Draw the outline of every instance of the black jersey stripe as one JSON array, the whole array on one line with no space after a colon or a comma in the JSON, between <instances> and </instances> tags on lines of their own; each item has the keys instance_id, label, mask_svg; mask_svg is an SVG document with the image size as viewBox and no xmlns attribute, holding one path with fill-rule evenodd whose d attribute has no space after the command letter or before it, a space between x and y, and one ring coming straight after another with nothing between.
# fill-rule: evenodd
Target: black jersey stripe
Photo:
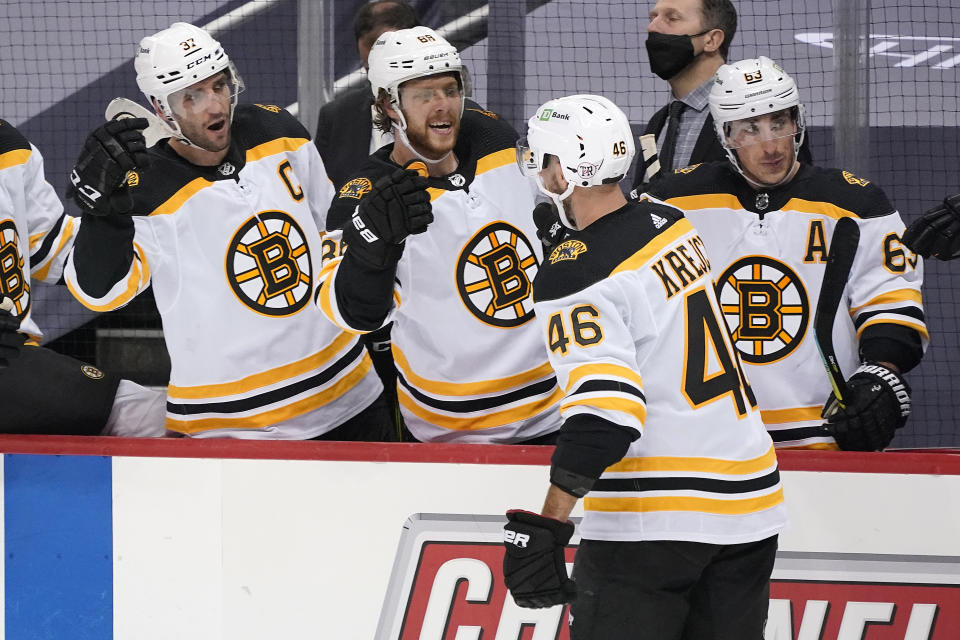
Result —
<instances>
[{"instance_id":1,"label":"black jersey stripe","mask_svg":"<svg viewBox=\"0 0 960 640\"><path fill-rule=\"evenodd\" d=\"M398 380L411 395L421 403L429 407L452 413L469 413L498 408L513 402L549 393L556 387L556 378L552 376L549 378L503 394L481 398L466 400L442 400L426 395L409 384L400 372L398 372Z\"/></svg>"},{"instance_id":2,"label":"black jersey stripe","mask_svg":"<svg viewBox=\"0 0 960 640\"><path fill-rule=\"evenodd\" d=\"M335 377L345 369L361 355L366 347L358 340L351 349L330 366L311 376L287 386L246 398L230 401L199 403L175 403L168 400L166 409L170 413L180 415L193 415L207 413L229 414L249 411L281 401L321 386Z\"/></svg>"},{"instance_id":3,"label":"black jersey stripe","mask_svg":"<svg viewBox=\"0 0 960 640\"><path fill-rule=\"evenodd\" d=\"M568 397L578 394L606 391L612 391L618 393L623 393L632 395L638 398L645 403L645 396L642 391L635 387L621 381L611 380L593 379L595 380L589 380L577 386L571 393L567 394Z\"/></svg>"},{"instance_id":4,"label":"black jersey stripe","mask_svg":"<svg viewBox=\"0 0 960 640\"><path fill-rule=\"evenodd\" d=\"M774 443L802 440L812 438L822 438L830 435L824 431L822 424L817 426L805 427L768 431Z\"/></svg>"},{"instance_id":5,"label":"black jersey stripe","mask_svg":"<svg viewBox=\"0 0 960 640\"><path fill-rule=\"evenodd\" d=\"M884 309L880 309L871 311L866 311L858 315L854 321L854 325L858 329L869 319L878 315L887 314L901 315L913 318L925 323L925 316L923 311L920 307L914 306L906 306L900 307Z\"/></svg>"},{"instance_id":6,"label":"black jersey stripe","mask_svg":"<svg viewBox=\"0 0 960 640\"><path fill-rule=\"evenodd\" d=\"M594 485L590 492L633 492L694 491L723 494L738 494L765 490L776 486L780 481L779 471L776 469L766 475L749 479L733 480L693 477L653 477L631 478L601 478Z\"/></svg>"},{"instance_id":7,"label":"black jersey stripe","mask_svg":"<svg viewBox=\"0 0 960 640\"><path fill-rule=\"evenodd\" d=\"M67 215L64 211L46 235L37 250L31 254L31 264L36 265L41 263L49 255L50 251L54 244L58 239Z\"/></svg>"}]
</instances>

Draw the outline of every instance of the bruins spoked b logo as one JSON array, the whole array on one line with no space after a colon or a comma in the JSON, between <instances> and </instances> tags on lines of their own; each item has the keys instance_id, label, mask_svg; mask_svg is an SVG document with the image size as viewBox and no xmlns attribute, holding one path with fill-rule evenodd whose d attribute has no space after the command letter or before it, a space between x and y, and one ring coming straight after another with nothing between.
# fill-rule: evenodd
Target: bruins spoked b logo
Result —
<instances>
[{"instance_id":1,"label":"bruins spoked b logo","mask_svg":"<svg viewBox=\"0 0 960 640\"><path fill-rule=\"evenodd\" d=\"M515 327L523 324L533 318L532 282L538 269L537 259L529 242L521 231L503 221L493 223L483 228L468 241L459 256L456 275L458 288L463 303L472 314L485 323L500 327Z\"/></svg>"},{"instance_id":2,"label":"bruins spoked b logo","mask_svg":"<svg viewBox=\"0 0 960 640\"><path fill-rule=\"evenodd\" d=\"M226 258L226 275L235 294L247 306L259 313L271 316L287 316L298 312L310 301L313 278L309 248L303 231L290 215L281 211L264 211L246 221L235 234L228 248Z\"/></svg>"},{"instance_id":3,"label":"bruins spoked b logo","mask_svg":"<svg viewBox=\"0 0 960 640\"><path fill-rule=\"evenodd\" d=\"M29 307L31 297L29 285L26 281L24 274L25 263L19 249L19 239L16 226L13 221L8 219L0 222L0 298L9 297L15 305L14 313L19 317L23 317Z\"/></svg>"},{"instance_id":4,"label":"bruins spoked b logo","mask_svg":"<svg viewBox=\"0 0 960 640\"><path fill-rule=\"evenodd\" d=\"M753 364L769 364L786 356L802 342L809 320L809 304L805 289L799 277L786 264L766 256L747 256L730 265L717 280L717 297L736 346L743 360Z\"/></svg>"}]
</instances>

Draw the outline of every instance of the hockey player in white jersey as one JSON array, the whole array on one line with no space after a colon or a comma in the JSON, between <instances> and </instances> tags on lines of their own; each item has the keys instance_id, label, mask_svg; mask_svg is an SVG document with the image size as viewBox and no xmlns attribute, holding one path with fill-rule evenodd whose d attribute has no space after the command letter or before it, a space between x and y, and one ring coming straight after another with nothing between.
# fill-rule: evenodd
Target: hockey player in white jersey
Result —
<instances>
[{"instance_id":1,"label":"hockey player in white jersey","mask_svg":"<svg viewBox=\"0 0 960 640\"><path fill-rule=\"evenodd\" d=\"M769 599L769 583L779 534L787 520L776 456L741 370L712 287L710 265L697 232L676 208L648 202L627 202L618 185L635 155L630 126L622 111L602 96L575 95L546 102L529 121L527 138L518 144L518 160L554 201L571 232L548 256L533 285L537 325L564 393L561 409L564 420L552 460L549 487L542 512L510 511L505 529L504 577L515 601L524 607L543 607L571 601L572 640L761 638ZM574 561L573 582L567 576L563 551L575 528L567 519L579 498L584 498L581 542Z\"/></svg>"},{"instance_id":2,"label":"hockey player in white jersey","mask_svg":"<svg viewBox=\"0 0 960 640\"><path fill-rule=\"evenodd\" d=\"M534 207L535 189L514 165L515 130L493 113L463 106L469 79L456 49L427 27L385 32L374 44L369 57L369 77L380 114L377 125L394 133L395 142L375 152L356 176L345 183L334 200L328 219L328 229L344 227L345 255L325 263L317 305L346 331L370 332L392 321L392 349L398 372L398 399L406 427L420 441L501 443L550 442L558 429L560 393L533 321L532 283L543 255L530 214ZM426 178L400 168L414 161Z\"/></svg>"},{"instance_id":3,"label":"hockey player in white jersey","mask_svg":"<svg viewBox=\"0 0 960 640\"><path fill-rule=\"evenodd\" d=\"M32 317L34 283L38 281L54 284L60 281L66 256L73 245L78 221L66 214L51 185L45 180L42 157L36 147L9 123L0 119L0 408L0 433L80 435L162 436L164 411L163 395L74 359L39 346L43 334Z\"/></svg>"},{"instance_id":4,"label":"hockey player in white jersey","mask_svg":"<svg viewBox=\"0 0 960 640\"><path fill-rule=\"evenodd\" d=\"M73 197L85 213L65 278L76 298L93 310L119 308L152 284L172 365L167 404L167 430L184 436L277 439L384 439L390 424L380 396L383 389L359 340L334 326L311 304L321 255L321 236L333 190L307 131L285 110L271 105L236 104L244 83L221 45L203 30L184 22L142 39L135 60L138 85L167 129L167 137L144 151L145 118L120 120L102 125L91 134L73 172Z\"/></svg>"},{"instance_id":5,"label":"hockey player in white jersey","mask_svg":"<svg viewBox=\"0 0 960 640\"><path fill-rule=\"evenodd\" d=\"M820 168L797 161L797 152L804 136L804 112L794 80L772 60L762 57L721 66L709 100L717 132L730 160L679 169L649 190L647 196L681 208L702 236L715 271L717 293L723 313L755 391L766 424L778 447L829 448L879 450L887 446L910 412L909 388L901 376L919 363L929 339L921 300L922 262L902 243L903 221L880 187L844 170ZM829 414L831 387L820 360L812 327L833 231L840 218L853 218L860 230L859 246L835 321L834 342L842 371L849 376L854 397L845 410L831 415L825 429L822 414ZM680 278L667 274L664 283L680 287Z\"/></svg>"}]
</instances>

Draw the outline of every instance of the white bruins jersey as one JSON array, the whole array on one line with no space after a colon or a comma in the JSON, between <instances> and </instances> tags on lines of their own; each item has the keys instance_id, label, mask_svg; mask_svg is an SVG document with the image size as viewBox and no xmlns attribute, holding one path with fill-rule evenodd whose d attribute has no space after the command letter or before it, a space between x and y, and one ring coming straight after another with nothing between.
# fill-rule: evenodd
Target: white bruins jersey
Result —
<instances>
[{"instance_id":1,"label":"white bruins jersey","mask_svg":"<svg viewBox=\"0 0 960 640\"><path fill-rule=\"evenodd\" d=\"M903 222L880 188L847 172L804 165L789 184L767 191L754 191L727 162L685 167L655 184L647 195L682 209L701 235L714 268L715 285L721 308L759 402L763 419L778 447L837 448L833 439L822 432L821 409L832 391L814 339L813 320L833 231L839 218L853 218L860 228L859 247L835 321L834 346L844 375L851 376L859 364L858 346L873 336L915 344L918 359L928 340L921 299L922 262L902 244Z\"/></svg>"},{"instance_id":2,"label":"white bruins jersey","mask_svg":"<svg viewBox=\"0 0 960 640\"><path fill-rule=\"evenodd\" d=\"M398 373L398 399L406 425L418 440L434 442L510 443L529 440L557 430L561 424L557 407L561 396L533 319L532 283L543 255L532 219L536 186L521 174L515 163L515 131L492 113L470 108L465 110L455 153L461 164L449 176L428 179L434 219L425 233L409 236L397 269L391 336L393 353ZM343 185L331 208L328 228L342 226L378 178L397 169L389 160L391 144L372 155L360 174ZM335 276L339 258L325 264L317 304L341 327L353 331L336 306Z\"/></svg>"},{"instance_id":3,"label":"white bruins jersey","mask_svg":"<svg viewBox=\"0 0 960 640\"><path fill-rule=\"evenodd\" d=\"M728 331L723 327L703 243L688 220L673 208L647 203L630 203L565 239L549 255L535 283L536 318L564 395L561 410L565 421L582 414L635 432L636 438L621 460L606 469L585 497L581 535L587 539L620 541L673 540L729 544L760 540L778 533L787 519L775 450L738 363Z\"/></svg>"},{"instance_id":4,"label":"white bruins jersey","mask_svg":"<svg viewBox=\"0 0 960 640\"><path fill-rule=\"evenodd\" d=\"M38 280L54 284L60 279L68 252L72 246L79 221L65 214L62 205L53 188L45 179L41 154L18 130L5 121L0 120L0 298L11 297L20 321L20 330L38 343L43 335L32 318L32 280Z\"/></svg>"},{"instance_id":5,"label":"white bruins jersey","mask_svg":"<svg viewBox=\"0 0 960 640\"><path fill-rule=\"evenodd\" d=\"M150 150L151 166L127 176L137 215L86 216L65 274L69 288L82 303L97 312L119 308L152 284L172 365L167 404L167 429L186 435L276 439L304 439L323 434L362 411L383 391L360 339L337 329L310 303L321 262L321 232L333 190L319 156L306 131L289 113L271 105L240 105L233 116L231 149L218 167L198 167L183 160L163 141Z\"/></svg>"}]
</instances>

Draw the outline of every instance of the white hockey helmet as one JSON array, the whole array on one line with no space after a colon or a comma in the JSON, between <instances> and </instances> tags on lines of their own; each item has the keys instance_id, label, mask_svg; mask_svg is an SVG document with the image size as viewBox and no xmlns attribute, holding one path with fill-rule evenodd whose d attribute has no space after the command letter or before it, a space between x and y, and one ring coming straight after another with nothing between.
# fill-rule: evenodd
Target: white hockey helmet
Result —
<instances>
[{"instance_id":1,"label":"white hockey helmet","mask_svg":"<svg viewBox=\"0 0 960 640\"><path fill-rule=\"evenodd\" d=\"M606 184L615 184L622 180L630 168L635 152L632 130L625 114L609 99L599 95L581 94L551 100L542 105L528 122L527 136L519 140L517 146L517 162L524 174L536 179L541 191L552 199L562 212L561 201L570 195L575 187L590 187ZM545 167L547 154L557 156L568 186L563 194L555 194L546 189L539 173ZM565 215L561 214L561 220L566 226L571 226Z\"/></svg>"},{"instance_id":2,"label":"white hockey helmet","mask_svg":"<svg viewBox=\"0 0 960 640\"><path fill-rule=\"evenodd\" d=\"M391 106L398 112L400 119L400 128L406 130L406 120L400 108L400 85L407 81L422 77L452 72L456 74L463 97L470 95L470 80L468 71L462 64L458 51L442 37L428 27L419 26L414 28L383 32L373 45L368 58L368 75L374 99L378 98L382 89L389 95ZM461 99L461 112L464 107Z\"/></svg>"},{"instance_id":3,"label":"white hockey helmet","mask_svg":"<svg viewBox=\"0 0 960 640\"><path fill-rule=\"evenodd\" d=\"M794 156L796 160L805 132L804 108L800 100L796 83L780 66L768 57L762 56L721 66L718 70L709 97L709 106L717 135L728 156L737 169L743 173L734 150L740 146L730 138L732 123L792 108L797 131L788 133L794 137Z\"/></svg>"},{"instance_id":4,"label":"white hockey helmet","mask_svg":"<svg viewBox=\"0 0 960 640\"><path fill-rule=\"evenodd\" d=\"M174 109L171 105L171 97L183 90L222 71L227 71L231 88L231 118L237 102L237 96L244 88L243 82L220 43L204 30L188 23L176 22L169 27L141 40L135 59L135 69L137 73L137 84L151 105L155 104L174 136L189 143L183 135L175 117Z\"/></svg>"}]
</instances>

